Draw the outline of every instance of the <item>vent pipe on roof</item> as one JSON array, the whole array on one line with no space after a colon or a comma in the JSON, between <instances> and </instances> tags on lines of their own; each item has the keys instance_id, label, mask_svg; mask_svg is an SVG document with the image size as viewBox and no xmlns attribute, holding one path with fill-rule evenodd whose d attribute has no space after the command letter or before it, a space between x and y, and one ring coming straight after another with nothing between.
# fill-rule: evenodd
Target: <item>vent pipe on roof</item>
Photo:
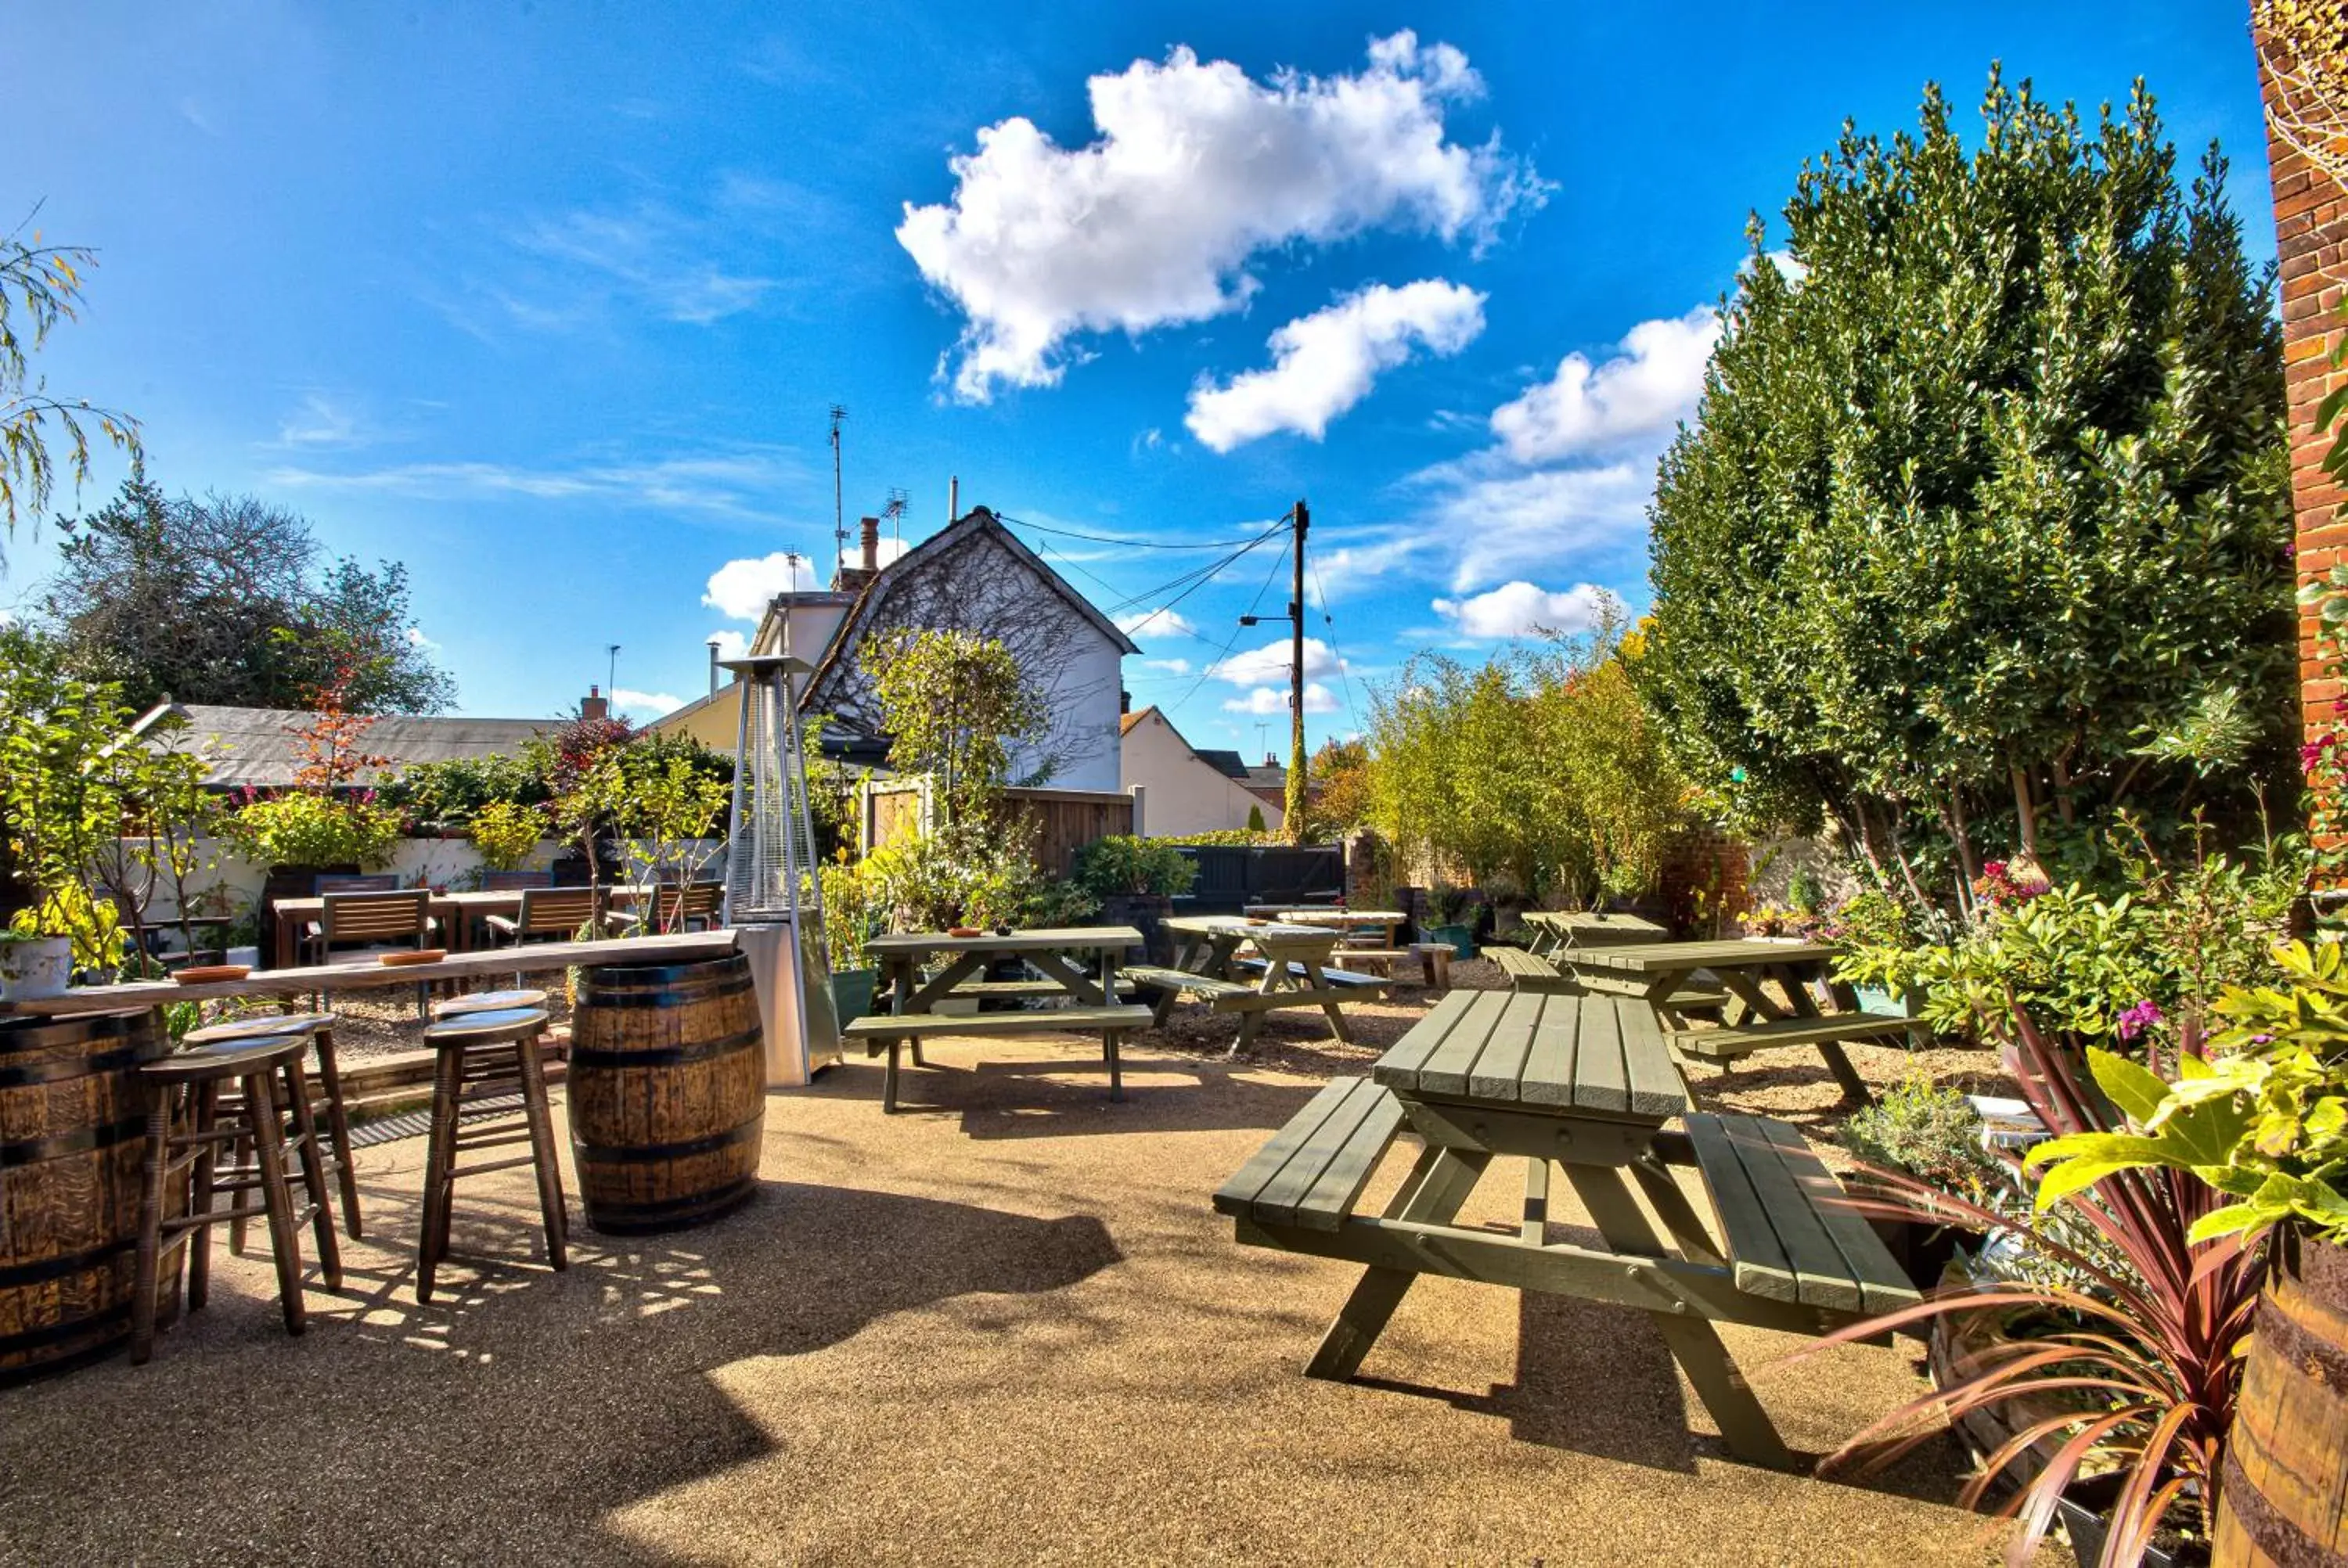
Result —
<instances>
[{"instance_id":1,"label":"vent pipe on roof","mask_svg":"<svg viewBox=\"0 0 2348 1568\"><path fill-rule=\"evenodd\" d=\"M713 638L707 644L709 657L708 671L708 691L713 695L718 691L720 682L720 669L719 662L721 643Z\"/></svg>"},{"instance_id":2,"label":"vent pipe on roof","mask_svg":"<svg viewBox=\"0 0 2348 1568\"><path fill-rule=\"evenodd\" d=\"M959 480L958 476L950 477L949 523L957 520L960 515L959 501Z\"/></svg>"}]
</instances>

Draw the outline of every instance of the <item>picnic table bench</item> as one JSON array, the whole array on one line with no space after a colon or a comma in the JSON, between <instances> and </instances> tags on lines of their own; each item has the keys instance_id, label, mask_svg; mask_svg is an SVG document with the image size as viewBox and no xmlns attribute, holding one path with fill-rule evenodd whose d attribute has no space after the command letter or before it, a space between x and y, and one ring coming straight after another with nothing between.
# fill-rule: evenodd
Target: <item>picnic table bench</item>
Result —
<instances>
[{"instance_id":1,"label":"picnic table bench","mask_svg":"<svg viewBox=\"0 0 2348 1568\"><path fill-rule=\"evenodd\" d=\"M1622 1306L1647 1314L1740 1457L1788 1469L1793 1459L1712 1327L1726 1321L1813 1334L1920 1299L1912 1285L1795 1129L1766 1118L1695 1115L1655 1015L1632 998L1461 991L1446 998L1364 1077L1333 1081L1268 1141L1213 1197L1242 1244L1363 1263L1366 1268L1304 1370L1338 1380L1354 1374L1416 1278L1433 1274ZM1523 1215L1515 1234L1457 1225L1454 1218L1495 1156L1526 1161ZM1601 1236L1597 1246L1546 1239L1550 1166L1560 1166ZM1408 1137L1419 1145L1408 1174L1380 1213L1360 1213L1358 1201L1392 1144ZM1708 1228L1669 1167L1694 1165L1717 1222ZM1660 1235L1632 1195L1634 1185L1663 1228ZM1663 1132L1664 1122L1685 1116L1685 1134Z\"/></svg>"},{"instance_id":2,"label":"picnic table bench","mask_svg":"<svg viewBox=\"0 0 2348 1568\"><path fill-rule=\"evenodd\" d=\"M1352 1038L1340 1006L1347 1000L1382 994L1391 982L1380 977L1351 973L1326 967L1339 937L1335 928L1217 917L1174 917L1163 922L1182 942L1174 966L1130 966L1125 973L1142 987L1159 991L1152 1016L1161 1027L1176 1001L1185 997L1204 1000L1211 1012L1238 1014L1239 1030L1228 1054L1234 1056L1254 1040L1263 1015L1273 1010L1318 1007L1326 1014L1334 1037L1348 1043ZM1241 947L1252 947L1259 957L1241 958ZM1253 974L1253 985L1238 977Z\"/></svg>"},{"instance_id":3,"label":"picnic table bench","mask_svg":"<svg viewBox=\"0 0 2348 1568\"><path fill-rule=\"evenodd\" d=\"M1607 985L1640 994L1653 1008L1680 1054L1724 1065L1765 1048L1814 1045L1847 1096L1864 1104L1873 1096L1845 1051L1844 1044L1913 1035L1919 1027L1912 1019L1859 1011L1842 991L1843 1009L1822 1013L1808 989L1838 950L1828 944L1746 939L1592 947L1565 955L1578 979L1593 987ZM1693 1027L1682 999L1685 987L1704 976L1724 989L1733 1006L1723 1028L1702 1030ZM1774 980L1787 998L1784 1006L1767 995L1762 987Z\"/></svg>"},{"instance_id":4,"label":"picnic table bench","mask_svg":"<svg viewBox=\"0 0 2348 1568\"><path fill-rule=\"evenodd\" d=\"M1553 957L1507 945L1483 947L1480 953L1501 968L1513 989L1546 994L1582 994L1587 992L1644 997L1644 986L1560 969ZM1666 999L1666 1007L1682 1015L1712 1014L1729 1000L1729 992L1720 985L1692 978L1683 982ZM1563 948L1551 948L1551 953L1563 954Z\"/></svg>"},{"instance_id":5,"label":"picnic table bench","mask_svg":"<svg viewBox=\"0 0 2348 1568\"><path fill-rule=\"evenodd\" d=\"M1668 928L1643 917L1624 913L1591 910L1525 910L1519 917L1530 935L1522 946L1538 956L1550 956L1575 947L1656 942L1671 939Z\"/></svg>"},{"instance_id":6,"label":"picnic table bench","mask_svg":"<svg viewBox=\"0 0 2348 1568\"><path fill-rule=\"evenodd\" d=\"M923 1037L939 1034L989 1036L1056 1030L1099 1031L1113 1102L1123 1101L1118 1042L1124 1033L1151 1027L1149 1008L1117 1003L1122 986L1117 966L1125 948L1142 943L1141 934L1128 926L1037 929L960 937L946 933L902 933L876 937L865 945L880 967L880 988L891 1009L855 1020L842 1030L842 1039L863 1041L869 1054L885 1050L883 1112L897 1112L901 1049L911 1046L914 1066L927 1067L919 1045ZM991 996L1039 999L1065 995L1072 1006L986 1013L940 1013L936 1004L952 997ZM978 979L993 962L1014 957L1041 975L1037 980L989 981ZM1070 955L1091 955L1096 964L1088 973ZM935 973L924 976L922 964L942 959Z\"/></svg>"}]
</instances>

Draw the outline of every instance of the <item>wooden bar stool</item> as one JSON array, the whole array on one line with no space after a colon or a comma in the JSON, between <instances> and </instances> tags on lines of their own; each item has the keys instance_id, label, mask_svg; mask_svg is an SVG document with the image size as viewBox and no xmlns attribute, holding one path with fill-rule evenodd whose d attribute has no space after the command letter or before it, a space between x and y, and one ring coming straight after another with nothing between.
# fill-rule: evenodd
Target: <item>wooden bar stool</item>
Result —
<instances>
[{"instance_id":1,"label":"wooden bar stool","mask_svg":"<svg viewBox=\"0 0 2348 1568\"><path fill-rule=\"evenodd\" d=\"M349 1127L334 1037L336 1016L330 1013L295 1013L274 1016L260 1016L207 1025L188 1032L182 1044L192 1047L259 1038L297 1034L307 1038L315 1058L320 1093L311 1102L314 1119L322 1111L332 1146L331 1162L338 1184L345 1229L354 1240L364 1236ZM232 1246L242 1247L242 1225L232 1235Z\"/></svg>"},{"instance_id":2,"label":"wooden bar stool","mask_svg":"<svg viewBox=\"0 0 2348 1568\"><path fill-rule=\"evenodd\" d=\"M469 993L439 1001L433 1006L433 1018L438 1020L477 1012L519 1009L543 1008L548 1000L548 992L534 989L510 989Z\"/></svg>"},{"instance_id":3,"label":"wooden bar stool","mask_svg":"<svg viewBox=\"0 0 2348 1568\"><path fill-rule=\"evenodd\" d=\"M165 1246L190 1231L186 1308L191 1314L205 1306L208 1287L208 1244L201 1232L212 1225L259 1215L266 1219L277 1273L281 1309L289 1334L301 1334L306 1326L298 1227L313 1224L327 1287L340 1288L342 1273L327 1181L302 1064L309 1041L299 1034L218 1042L182 1051L139 1068L149 1097L148 1143L133 1307L132 1361L142 1364L152 1355L160 1261ZM166 1219L170 1184L185 1179L192 1185L184 1217ZM286 1175L288 1155L298 1162L307 1202L297 1204ZM220 1091L231 1081L242 1091L242 1110L223 1116ZM183 1091L190 1099L182 1132L173 1132L173 1096ZM250 1165L233 1157L242 1144L253 1152ZM222 1194L232 1199L227 1209L214 1207ZM294 1132L288 1137L283 1119L290 1112Z\"/></svg>"},{"instance_id":4,"label":"wooden bar stool","mask_svg":"<svg viewBox=\"0 0 2348 1568\"><path fill-rule=\"evenodd\" d=\"M463 1168L469 1176L528 1164L535 1168L550 1264L556 1271L567 1268L567 1219L541 1052L549 1015L541 1009L513 1009L458 1014L431 1024L424 1037L438 1055L428 1142L417 1291L418 1302L429 1302L438 1264L448 1255L451 1208L458 1154L527 1142L530 1153ZM481 1121L459 1122L465 1105L518 1094L523 1102L519 1113Z\"/></svg>"}]
</instances>

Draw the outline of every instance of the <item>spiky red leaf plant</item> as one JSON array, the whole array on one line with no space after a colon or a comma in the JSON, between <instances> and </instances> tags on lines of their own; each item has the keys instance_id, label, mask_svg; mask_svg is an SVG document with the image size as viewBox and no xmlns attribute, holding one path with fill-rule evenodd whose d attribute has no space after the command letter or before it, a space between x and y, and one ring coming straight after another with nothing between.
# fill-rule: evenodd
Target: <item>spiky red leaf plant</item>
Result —
<instances>
[{"instance_id":1,"label":"spiky red leaf plant","mask_svg":"<svg viewBox=\"0 0 2348 1568\"><path fill-rule=\"evenodd\" d=\"M2134 1568L2174 1506L2193 1509L2204 1541L2214 1520L2223 1450L2234 1411L2240 1362L2265 1272L2263 1249L2245 1250L2235 1236L2189 1244L2190 1225L2228 1199L2186 1171L2136 1169L2111 1173L2063 1202L2061 1218L2097 1237L2102 1246L2073 1246L2054 1218L2018 1218L1892 1171L1868 1168L1884 1196L1851 1198L1859 1212L1888 1218L1920 1218L1980 1231L2015 1230L2085 1288L2017 1283L1941 1288L1918 1304L1838 1329L1794 1358L1952 1315L2034 1307L2061 1326L1986 1351L1963 1379L1913 1400L1870 1426L1819 1465L1822 1473L1849 1464L1863 1475L1894 1463L1965 1412L2051 1397L2067 1409L2025 1420L1964 1488L1962 1505L1980 1508L2000 1479L2049 1440L2058 1443L2051 1458L1995 1511L2022 1522L2008 1549L2008 1563L2026 1563L2052 1525L2058 1499L2091 1458L2123 1473L2099 1568ZM2067 1050L2046 1039L2017 1007L2016 1077L2023 1095L2051 1135L2124 1130L2125 1122L2087 1081ZM2182 1049L2200 1055L2199 1032L2188 1030ZM2094 1255L2107 1251L2126 1266L2111 1266Z\"/></svg>"}]
</instances>

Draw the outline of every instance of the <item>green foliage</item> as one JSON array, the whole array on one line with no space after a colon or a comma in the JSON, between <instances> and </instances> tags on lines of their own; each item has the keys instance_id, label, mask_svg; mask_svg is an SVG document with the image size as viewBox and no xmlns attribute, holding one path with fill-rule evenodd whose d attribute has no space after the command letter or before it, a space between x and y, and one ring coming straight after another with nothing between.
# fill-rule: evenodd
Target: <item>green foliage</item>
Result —
<instances>
[{"instance_id":1,"label":"green foliage","mask_svg":"<svg viewBox=\"0 0 2348 1568\"><path fill-rule=\"evenodd\" d=\"M1992 77L1976 151L1963 151L1938 89L1927 91L1921 132L1885 142L1853 131L1802 173L1785 213L1798 282L1770 259L1756 224L1750 272L1725 313L1699 418L1665 456L1653 506L1653 631L1638 671L1691 777L1748 824L1838 822L1876 863L1927 875L1944 854L1970 878L1980 844L2032 844L2044 818L2090 833L2126 803L2171 821L2194 799L2244 812L2254 783L2276 773L2297 713L2280 336L2265 282L2246 262L2215 152L2184 190L2147 97L2089 127Z\"/></svg>"},{"instance_id":2,"label":"green foliage","mask_svg":"<svg viewBox=\"0 0 2348 1568\"><path fill-rule=\"evenodd\" d=\"M111 898L94 896L88 880L103 847L112 845L123 817L122 781L137 759L108 760L129 715L113 687L80 679L67 668L56 640L12 624L0 629L0 831L5 831L6 904L18 932L72 937L77 966L110 970L121 961L118 911Z\"/></svg>"},{"instance_id":3,"label":"green foliage","mask_svg":"<svg viewBox=\"0 0 2348 1568\"><path fill-rule=\"evenodd\" d=\"M1188 835L1170 835L1159 838L1154 842L1169 845L1241 846L1254 846L1272 842L1268 831L1246 828L1204 830Z\"/></svg>"},{"instance_id":4,"label":"green foliage","mask_svg":"<svg viewBox=\"0 0 2348 1568\"><path fill-rule=\"evenodd\" d=\"M535 848L547 829L546 818L540 811L507 801L491 801L472 815L470 835L473 848L486 870L507 871L519 867Z\"/></svg>"},{"instance_id":5,"label":"green foliage","mask_svg":"<svg viewBox=\"0 0 2348 1568\"><path fill-rule=\"evenodd\" d=\"M1013 752L1020 743L1041 739L1049 726L1049 710L1003 641L953 630L905 630L868 643L861 656L891 740L890 766L900 774L930 775L936 780L940 808L948 819L984 816L1006 783Z\"/></svg>"},{"instance_id":6,"label":"green foliage","mask_svg":"<svg viewBox=\"0 0 2348 1568\"><path fill-rule=\"evenodd\" d=\"M1121 896L1173 896L1189 892L1198 874L1197 864L1167 840L1112 835L1081 847L1076 855L1075 879L1089 895L1100 899Z\"/></svg>"},{"instance_id":7,"label":"green foliage","mask_svg":"<svg viewBox=\"0 0 2348 1568\"><path fill-rule=\"evenodd\" d=\"M120 682L126 701L140 712L160 701L272 708L310 708L313 690L336 684L349 711L364 713L437 712L455 702L454 682L409 633L414 624L406 567L386 561L372 570L353 559L325 559L306 518L248 497L167 497L140 470L105 507L79 518L62 518L58 572L43 587L42 612L67 643L70 661L88 674Z\"/></svg>"},{"instance_id":8,"label":"green foliage","mask_svg":"<svg viewBox=\"0 0 2348 1568\"><path fill-rule=\"evenodd\" d=\"M242 857L257 865L316 867L352 864L369 868L387 864L405 829L401 815L396 810L361 799L345 799L304 790L252 801L231 813L224 825L227 837Z\"/></svg>"},{"instance_id":9,"label":"green foliage","mask_svg":"<svg viewBox=\"0 0 2348 1568\"><path fill-rule=\"evenodd\" d=\"M1927 1078L1916 1077L1884 1092L1878 1100L1853 1114L1843 1127L1843 1142L1856 1157L1875 1165L1903 1170L1940 1190L1979 1196L2003 1168L1982 1145L1983 1121L1966 1096L1956 1089L1938 1087Z\"/></svg>"},{"instance_id":10,"label":"green foliage","mask_svg":"<svg viewBox=\"0 0 2348 1568\"><path fill-rule=\"evenodd\" d=\"M1097 907L1097 899L1084 888L1053 881L1042 873L1023 836L996 824L968 817L940 824L930 832L877 848L861 865L869 901L894 931L939 930L963 924L984 927L1060 925L1082 918Z\"/></svg>"},{"instance_id":11,"label":"green foliage","mask_svg":"<svg viewBox=\"0 0 2348 1568\"><path fill-rule=\"evenodd\" d=\"M1392 684L1374 689L1370 735L1369 817L1380 833L1405 855L1422 849L1460 867L1479 886L1506 877L1533 898L1559 889L1579 903L1648 891L1659 876L1664 844L1684 818L1684 791L1632 682L1618 619L1610 613L1591 637L1502 654L1474 669L1437 653L1414 657Z\"/></svg>"},{"instance_id":12,"label":"green foliage","mask_svg":"<svg viewBox=\"0 0 2348 1568\"><path fill-rule=\"evenodd\" d=\"M377 797L384 803L402 809L417 830L447 832L467 828L485 808L496 804L529 807L544 805L551 797L544 774L529 755L493 754L412 764L380 787Z\"/></svg>"},{"instance_id":13,"label":"green foliage","mask_svg":"<svg viewBox=\"0 0 2348 1568\"><path fill-rule=\"evenodd\" d=\"M645 736L630 744L607 750L561 804L575 824L594 824L625 841L641 860L641 874L652 882L690 882L716 856L731 801L731 766L699 743Z\"/></svg>"},{"instance_id":14,"label":"green foliage","mask_svg":"<svg viewBox=\"0 0 2348 1568\"><path fill-rule=\"evenodd\" d=\"M37 516L47 507L56 468L49 448L48 427L53 424L63 437L67 466L78 485L88 478L90 446L87 425L94 420L102 436L137 461L141 454L136 421L119 413L92 406L86 400L50 395L45 379L32 375L30 359L58 323L75 320L81 302L82 272L95 262L87 248L46 245L37 231L27 237L22 226L0 238L0 521L12 535L21 511Z\"/></svg>"},{"instance_id":15,"label":"green foliage","mask_svg":"<svg viewBox=\"0 0 2348 1568\"><path fill-rule=\"evenodd\" d=\"M2090 1067L2098 1084L2131 1123L2128 1131L2081 1132L2034 1149L2028 1163L2048 1167L2037 1200L2042 1209L2121 1170L2154 1166L2185 1170L2236 1200L2199 1218L2189 1234L2196 1242L2240 1233L2247 1240L2280 1223L2293 1223L2319 1240L2348 1245L2348 968L2338 942L2314 948L2294 942L2277 955L2288 985L2230 989L2216 1007L2228 1027L2210 1040L2210 1055L2181 1052L2174 1082L2110 1051L2090 1051Z\"/></svg>"},{"instance_id":16,"label":"green foliage","mask_svg":"<svg viewBox=\"0 0 2348 1568\"><path fill-rule=\"evenodd\" d=\"M1309 826L1313 838L1323 840L1343 836L1368 825L1373 808L1371 791L1371 749L1365 739L1331 739L1325 742L1312 759Z\"/></svg>"},{"instance_id":17,"label":"green foliage","mask_svg":"<svg viewBox=\"0 0 2348 1568\"><path fill-rule=\"evenodd\" d=\"M820 871L820 889L829 965L833 974L875 967L865 944L886 927L886 911L875 904L874 879L868 875L866 866L843 858L834 858L824 863Z\"/></svg>"},{"instance_id":18,"label":"green foliage","mask_svg":"<svg viewBox=\"0 0 2348 1568\"><path fill-rule=\"evenodd\" d=\"M1244 830L1251 834L1262 835L1268 831L1265 818L1261 804L1251 804Z\"/></svg>"},{"instance_id":19,"label":"green foliage","mask_svg":"<svg viewBox=\"0 0 2348 1568\"><path fill-rule=\"evenodd\" d=\"M1953 1033L1973 1029L1989 1039L2011 1039L2013 1003L2022 1003L2037 1025L2076 1047L2120 1040L2146 1051L2173 1038L2179 1025L2200 1019L2229 987L2266 983L2275 977L2272 954L2306 875L2304 850L2290 840L2238 858L2205 852L2198 837L2194 857L2175 868L2154 857L2142 840L2121 857L2126 877L2116 895L2066 884L1995 906L1954 942L1915 949L1910 979L1929 991L1923 1016L1936 1030ZM1837 972L1846 979L1862 979L1848 960Z\"/></svg>"}]
</instances>

